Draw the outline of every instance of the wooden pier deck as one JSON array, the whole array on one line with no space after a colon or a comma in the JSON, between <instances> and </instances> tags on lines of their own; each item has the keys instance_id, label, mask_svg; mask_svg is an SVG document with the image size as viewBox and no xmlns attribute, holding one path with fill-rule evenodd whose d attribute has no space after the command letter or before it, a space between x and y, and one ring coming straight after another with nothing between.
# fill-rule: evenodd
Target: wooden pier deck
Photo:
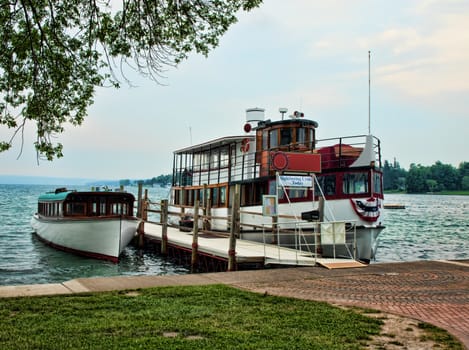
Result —
<instances>
[{"instance_id":1,"label":"wooden pier deck","mask_svg":"<svg viewBox=\"0 0 469 350\"><path fill-rule=\"evenodd\" d=\"M307 252L288 248L280 247L276 245L260 243L252 241L237 239L235 253L237 265L248 264L257 264L263 266L311 266L320 265L330 269L335 268L363 267L368 266L352 259L336 258L337 259L316 257ZM220 235L212 235L199 232L197 244L198 253L221 260L229 260L229 237L225 237ZM193 250L193 237L192 232L185 232L173 227L167 227L167 244L174 248L189 251ZM144 239L154 241L161 243L162 239L162 226L154 223L145 222L144 229Z\"/></svg>"}]
</instances>

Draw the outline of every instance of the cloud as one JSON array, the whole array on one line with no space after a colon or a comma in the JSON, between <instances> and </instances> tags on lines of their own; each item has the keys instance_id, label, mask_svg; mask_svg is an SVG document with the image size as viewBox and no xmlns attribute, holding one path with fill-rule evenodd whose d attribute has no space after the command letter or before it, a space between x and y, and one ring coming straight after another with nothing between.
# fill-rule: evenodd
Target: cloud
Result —
<instances>
[{"instance_id":1,"label":"cloud","mask_svg":"<svg viewBox=\"0 0 469 350\"><path fill-rule=\"evenodd\" d=\"M386 48L391 54L387 62L379 67L376 71L381 82L391 88L409 97L420 97L435 98L442 94L446 94L458 91L469 91L469 14L437 14L428 15L425 21L431 21L434 27L430 29L426 27L414 28L393 28L382 32L371 39L369 45L375 47L382 52Z\"/></svg>"}]
</instances>

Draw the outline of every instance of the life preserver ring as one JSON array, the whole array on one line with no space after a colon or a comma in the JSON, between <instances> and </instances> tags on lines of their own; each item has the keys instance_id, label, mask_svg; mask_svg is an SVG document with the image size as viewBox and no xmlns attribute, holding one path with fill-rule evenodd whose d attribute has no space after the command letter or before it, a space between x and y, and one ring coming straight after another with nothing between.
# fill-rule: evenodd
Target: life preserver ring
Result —
<instances>
[{"instance_id":1,"label":"life preserver ring","mask_svg":"<svg viewBox=\"0 0 469 350\"><path fill-rule=\"evenodd\" d=\"M241 143L241 147L240 148L241 152L246 153L249 151L250 145L249 140L248 138L244 138Z\"/></svg>"}]
</instances>

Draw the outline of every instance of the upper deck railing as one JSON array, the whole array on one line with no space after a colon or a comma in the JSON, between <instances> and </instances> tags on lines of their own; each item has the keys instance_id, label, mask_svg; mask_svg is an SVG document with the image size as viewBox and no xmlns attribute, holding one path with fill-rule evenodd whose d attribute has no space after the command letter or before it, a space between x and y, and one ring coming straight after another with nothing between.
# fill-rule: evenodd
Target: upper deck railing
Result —
<instances>
[{"instance_id":1,"label":"upper deck railing","mask_svg":"<svg viewBox=\"0 0 469 350\"><path fill-rule=\"evenodd\" d=\"M315 145L307 145L303 147L293 144L258 150L255 149L256 144L251 136L248 151L242 143L241 137L229 144L224 144L219 147L210 148L199 152L195 152L189 148L183 152L176 153L174 158L173 175L173 186L200 186L231 182L238 182L260 178L266 176L273 176L276 170L273 161L273 155L280 152L287 154L317 154L321 156L321 170L347 168L351 166L365 148L367 135L359 135L316 140ZM379 138L373 137L373 150L376 156L374 166L381 169L381 144Z\"/></svg>"}]
</instances>

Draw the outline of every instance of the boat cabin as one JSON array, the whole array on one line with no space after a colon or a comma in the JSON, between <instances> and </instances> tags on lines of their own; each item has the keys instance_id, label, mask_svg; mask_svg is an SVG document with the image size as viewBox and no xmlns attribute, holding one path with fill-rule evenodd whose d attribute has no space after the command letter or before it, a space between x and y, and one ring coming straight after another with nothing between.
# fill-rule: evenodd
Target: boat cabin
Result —
<instances>
[{"instance_id":1,"label":"boat cabin","mask_svg":"<svg viewBox=\"0 0 469 350\"><path fill-rule=\"evenodd\" d=\"M276 121L258 120L256 127L251 127L252 120L245 125L246 134L242 136L230 136L174 151L172 189L172 204L180 206L193 206L197 199L205 204L208 199L212 207L229 207L230 185L237 183L241 184L241 206L262 205L262 196L268 194L277 194L277 175L306 176L316 175L321 189L317 185L313 188L288 188L278 193L279 203L289 201L293 202L317 200L322 191L326 198L335 199L374 196L382 199L382 175L379 169L381 165L379 144L379 140L369 135L320 140L316 139L317 122L301 118L303 113L295 112L292 118Z\"/></svg>"},{"instance_id":2,"label":"boat cabin","mask_svg":"<svg viewBox=\"0 0 469 350\"><path fill-rule=\"evenodd\" d=\"M83 192L75 191L70 191L64 188L59 188L53 192L49 192L40 196L38 200L38 214L42 217L57 217L61 218L80 217L101 217L124 216L133 216L135 199L132 194L124 192L98 191Z\"/></svg>"}]
</instances>

